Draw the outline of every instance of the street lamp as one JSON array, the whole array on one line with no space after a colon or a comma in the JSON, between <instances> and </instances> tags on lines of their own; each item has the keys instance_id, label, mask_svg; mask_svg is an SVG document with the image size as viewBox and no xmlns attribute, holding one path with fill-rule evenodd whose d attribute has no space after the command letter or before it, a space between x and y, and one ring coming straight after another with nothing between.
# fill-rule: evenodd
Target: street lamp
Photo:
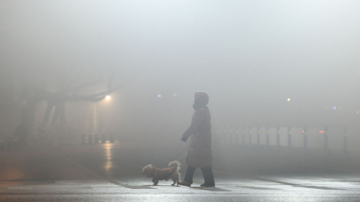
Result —
<instances>
[{"instance_id":1,"label":"street lamp","mask_svg":"<svg viewBox=\"0 0 360 202\"><path fill-rule=\"evenodd\" d=\"M108 94L105 98L106 100L110 100L111 98Z\"/></svg>"}]
</instances>

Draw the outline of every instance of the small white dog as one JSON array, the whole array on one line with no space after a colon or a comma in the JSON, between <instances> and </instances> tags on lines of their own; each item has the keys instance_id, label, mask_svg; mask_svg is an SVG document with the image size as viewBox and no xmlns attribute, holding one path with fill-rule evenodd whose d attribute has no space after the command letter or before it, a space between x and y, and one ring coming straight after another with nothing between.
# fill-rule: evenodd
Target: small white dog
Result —
<instances>
[{"instance_id":1,"label":"small white dog","mask_svg":"<svg viewBox=\"0 0 360 202\"><path fill-rule=\"evenodd\" d=\"M172 179L174 183L170 185L174 186L174 185L179 183L180 177L180 172L179 174L180 167L180 163L177 161L173 161L169 163L170 168L166 168L160 169L150 164L146 166L142 169L142 173L148 177L148 178L152 178L153 185L157 185L159 180L166 180L166 181L171 178Z\"/></svg>"}]
</instances>

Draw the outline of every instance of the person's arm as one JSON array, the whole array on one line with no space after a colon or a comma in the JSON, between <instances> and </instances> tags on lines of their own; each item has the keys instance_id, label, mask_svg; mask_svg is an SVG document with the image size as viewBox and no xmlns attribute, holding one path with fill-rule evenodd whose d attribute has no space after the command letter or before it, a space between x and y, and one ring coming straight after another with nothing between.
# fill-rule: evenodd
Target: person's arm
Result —
<instances>
[{"instance_id":1,"label":"person's arm","mask_svg":"<svg viewBox=\"0 0 360 202\"><path fill-rule=\"evenodd\" d=\"M200 108L196 115L195 120L193 121L191 125L183 135L182 141L186 142L187 139L194 133L195 133L204 121L205 120L206 110L204 108Z\"/></svg>"}]
</instances>

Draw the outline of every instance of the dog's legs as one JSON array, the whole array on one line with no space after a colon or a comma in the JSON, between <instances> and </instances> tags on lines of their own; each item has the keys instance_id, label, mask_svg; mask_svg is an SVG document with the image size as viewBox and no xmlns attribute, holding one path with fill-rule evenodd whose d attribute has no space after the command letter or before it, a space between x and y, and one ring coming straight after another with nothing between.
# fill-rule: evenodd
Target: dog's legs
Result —
<instances>
[{"instance_id":1,"label":"dog's legs","mask_svg":"<svg viewBox=\"0 0 360 202\"><path fill-rule=\"evenodd\" d=\"M153 181L154 184L152 184L156 186L158 184L158 180L153 180Z\"/></svg>"},{"instance_id":2,"label":"dog's legs","mask_svg":"<svg viewBox=\"0 0 360 202\"><path fill-rule=\"evenodd\" d=\"M173 180L173 184L170 185L173 186L176 184L177 180L175 179L171 179Z\"/></svg>"}]
</instances>

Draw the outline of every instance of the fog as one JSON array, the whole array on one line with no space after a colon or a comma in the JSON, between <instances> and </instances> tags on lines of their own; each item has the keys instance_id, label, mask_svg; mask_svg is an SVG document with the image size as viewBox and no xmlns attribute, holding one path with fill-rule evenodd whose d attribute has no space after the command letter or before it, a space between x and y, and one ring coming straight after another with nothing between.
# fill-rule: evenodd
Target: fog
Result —
<instances>
[{"instance_id":1,"label":"fog","mask_svg":"<svg viewBox=\"0 0 360 202\"><path fill-rule=\"evenodd\" d=\"M65 124L69 135L78 137L82 134L116 134L120 141L157 142L183 145L180 141L183 132L189 127L193 111L192 107L194 92L206 91L210 97L209 107L212 115L213 135L218 128L252 126L286 127L291 126L301 128L306 126L320 129L327 125L331 128L358 127L360 109L358 87L360 83L359 53L360 49L360 2L355 0L339 1L324 0L306 1L188 1L145 1L75 1L35 0L29 1L1 0L0 8L0 134L5 137L12 135L16 127L21 121L21 108L28 103L33 91L40 91L73 95L91 95L108 91L112 99L92 102L78 100L65 102ZM50 122L43 124L47 103L43 98L36 105L29 130L29 137L37 138L41 130L43 136L50 136L54 133ZM66 91L80 85L94 81L98 82L77 90Z\"/></svg>"}]
</instances>

